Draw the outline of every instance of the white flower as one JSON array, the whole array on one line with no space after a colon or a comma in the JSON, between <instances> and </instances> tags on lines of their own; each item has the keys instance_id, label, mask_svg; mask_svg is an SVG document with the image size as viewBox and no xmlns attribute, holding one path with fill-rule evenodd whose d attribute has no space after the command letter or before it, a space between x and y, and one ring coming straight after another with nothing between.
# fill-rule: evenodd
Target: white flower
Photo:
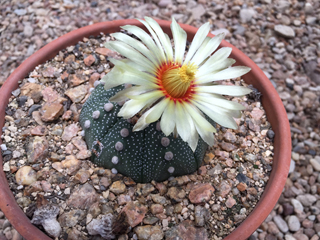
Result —
<instances>
[{"instance_id":1,"label":"white flower","mask_svg":"<svg viewBox=\"0 0 320 240\"><path fill-rule=\"evenodd\" d=\"M141 42L123 33L115 33L111 35L117 40L108 42L105 46L116 51L126 58L125 60L110 59L115 66L104 78L105 88L109 89L122 84L132 84L132 87L124 89L109 100L116 102L127 100L117 115L128 119L139 113L143 113L132 130L137 131L144 129L151 123L161 118L160 123L161 129L165 135L177 134L195 150L199 139L198 133L206 143L212 146L214 142L214 133L216 129L206 120L205 115L217 123L225 127L236 129L237 125L233 117L240 117L240 110L245 109L241 104L224 99L221 95L240 96L247 94L252 90L238 86L214 85L215 81L239 77L247 73L251 69L243 66L230 67L236 61L228 57L233 49L225 47L214 52L218 47L225 35L221 33L213 38L207 37L210 29L209 23L202 25L197 32L185 57L185 52L187 36L186 32L172 19L171 27L174 43L174 51L167 33L166 35L157 22L147 16L144 20L140 20L150 32L151 36L139 27L128 25L121 28L135 35Z\"/></svg>"}]
</instances>

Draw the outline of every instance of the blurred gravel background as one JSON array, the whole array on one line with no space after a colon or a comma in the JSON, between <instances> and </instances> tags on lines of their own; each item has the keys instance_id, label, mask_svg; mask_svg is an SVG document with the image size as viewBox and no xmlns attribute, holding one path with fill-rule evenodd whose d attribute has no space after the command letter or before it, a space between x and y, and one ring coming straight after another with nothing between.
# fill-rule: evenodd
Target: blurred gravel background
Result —
<instances>
[{"instance_id":1,"label":"blurred gravel background","mask_svg":"<svg viewBox=\"0 0 320 240\"><path fill-rule=\"evenodd\" d=\"M198 27L207 21L211 23L212 34L223 32L227 34L226 39L248 55L267 75L277 90L286 108L291 127L292 139L292 157L289 177L279 201L270 215L250 239L318 240L320 235L320 96L320 4L319 0L302 1L292 0L258 0L254 1L242 0L197 0L154 0L142 1L120 0L106 1L64 0L18 1L0 0L0 87L15 68L19 66L25 59L46 44L69 31L98 22L149 16L160 19L170 20L173 15L178 22L192 25ZM22 238L0 211L0 238L17 240Z\"/></svg>"}]
</instances>

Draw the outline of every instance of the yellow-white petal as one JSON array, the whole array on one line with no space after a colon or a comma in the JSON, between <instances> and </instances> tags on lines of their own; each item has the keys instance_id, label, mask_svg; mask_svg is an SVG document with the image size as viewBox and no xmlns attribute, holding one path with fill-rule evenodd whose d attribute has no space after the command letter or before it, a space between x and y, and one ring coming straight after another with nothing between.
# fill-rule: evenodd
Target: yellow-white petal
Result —
<instances>
[{"instance_id":1,"label":"yellow-white petal","mask_svg":"<svg viewBox=\"0 0 320 240\"><path fill-rule=\"evenodd\" d=\"M127 83L139 85L144 85L147 87L157 88L156 81L157 83L157 79L153 76L147 73L146 73L134 68L128 64L126 64L126 61L122 60L110 59L110 60L115 66L109 73L105 75L102 79L105 83L104 87L106 90L122 84Z\"/></svg>"},{"instance_id":2,"label":"yellow-white petal","mask_svg":"<svg viewBox=\"0 0 320 240\"><path fill-rule=\"evenodd\" d=\"M207 131L206 132L203 128L202 130L202 126L197 123L195 123L195 128L196 126L197 131L201 137L209 146L213 146L214 144L214 136L213 132Z\"/></svg>"},{"instance_id":3,"label":"yellow-white petal","mask_svg":"<svg viewBox=\"0 0 320 240\"><path fill-rule=\"evenodd\" d=\"M162 45L165 51L165 53L167 57L167 62L171 62L173 59L173 52L170 40L168 39L162 29L157 22L153 19L149 17L145 17L146 22L149 23L149 24L159 38L160 42Z\"/></svg>"},{"instance_id":4,"label":"yellow-white petal","mask_svg":"<svg viewBox=\"0 0 320 240\"><path fill-rule=\"evenodd\" d=\"M128 96L133 95L139 95L148 91L150 91L154 89L153 87L148 87L144 85L140 86L135 86L128 88L125 89L117 93L109 99L110 101L115 102L120 102L124 101L128 99Z\"/></svg>"},{"instance_id":5,"label":"yellow-white petal","mask_svg":"<svg viewBox=\"0 0 320 240\"><path fill-rule=\"evenodd\" d=\"M141 53L146 57L152 62L154 67L157 67L158 62L157 61L157 60L149 49L141 42L125 34L118 32L110 35L112 36L119 41L123 42L127 44L135 49Z\"/></svg>"},{"instance_id":6,"label":"yellow-white petal","mask_svg":"<svg viewBox=\"0 0 320 240\"><path fill-rule=\"evenodd\" d=\"M212 132L216 132L216 130L201 114L197 108L193 107L194 106L188 103L185 103L184 106L186 110L190 115L194 121L195 122L205 131Z\"/></svg>"},{"instance_id":7,"label":"yellow-white petal","mask_svg":"<svg viewBox=\"0 0 320 240\"><path fill-rule=\"evenodd\" d=\"M145 121L148 123L151 123L156 121L160 118L168 104L170 100L168 99L170 98L165 98L151 108L150 111L147 116Z\"/></svg>"},{"instance_id":8,"label":"yellow-white petal","mask_svg":"<svg viewBox=\"0 0 320 240\"><path fill-rule=\"evenodd\" d=\"M149 126L149 123L146 123L145 119L148 114L147 113L149 112L147 112L141 116L136 123L133 128L133 131L140 131L144 129Z\"/></svg>"},{"instance_id":9,"label":"yellow-white petal","mask_svg":"<svg viewBox=\"0 0 320 240\"><path fill-rule=\"evenodd\" d=\"M199 102L207 102L208 104L212 104L218 106L220 106L226 109L233 110L244 110L245 108L244 106L239 103L231 101L225 99L220 97L221 96L215 97L218 95L212 94L203 94L201 93L194 96L194 99Z\"/></svg>"},{"instance_id":10,"label":"yellow-white petal","mask_svg":"<svg viewBox=\"0 0 320 240\"><path fill-rule=\"evenodd\" d=\"M225 80L239 77L247 73L251 70L249 67L241 66L237 66L235 67L231 67L223 70L211 75L210 81L209 79L205 77L202 79L197 79L195 83L198 84L203 84L214 81Z\"/></svg>"},{"instance_id":11,"label":"yellow-white petal","mask_svg":"<svg viewBox=\"0 0 320 240\"><path fill-rule=\"evenodd\" d=\"M248 88L240 86L219 85L213 85L215 86L198 86L196 87L197 91L201 92L212 93L223 95L236 96L242 96L247 94L251 92L252 90Z\"/></svg>"},{"instance_id":12,"label":"yellow-white petal","mask_svg":"<svg viewBox=\"0 0 320 240\"><path fill-rule=\"evenodd\" d=\"M223 48L218 49L206 62L199 67L199 72L206 71L206 70L210 72L210 68L216 64L216 63L225 59L228 58L231 53L232 49L232 48L227 47L223 47Z\"/></svg>"},{"instance_id":13,"label":"yellow-white petal","mask_svg":"<svg viewBox=\"0 0 320 240\"><path fill-rule=\"evenodd\" d=\"M150 35L140 28L136 26L128 25L124 26L121 27L121 28L133 34L137 37L152 51L158 62L160 64L165 61L165 59L160 57L162 56L159 49L154 42L150 36Z\"/></svg>"},{"instance_id":14,"label":"yellow-white petal","mask_svg":"<svg viewBox=\"0 0 320 240\"><path fill-rule=\"evenodd\" d=\"M192 150L194 152L197 146L199 138L199 136L194 123L189 113L184 108L185 114L185 116L189 125L188 129L189 129L190 134L189 135L189 140L188 138L187 142Z\"/></svg>"},{"instance_id":15,"label":"yellow-white petal","mask_svg":"<svg viewBox=\"0 0 320 240\"><path fill-rule=\"evenodd\" d=\"M148 30L151 35L152 35L153 39L156 43L157 47L159 50L160 56L161 54L161 59L165 60L163 62L167 61L166 60L165 54L158 37L157 35L149 24L149 23L143 20L139 19L137 20L139 21L145 25L145 26Z\"/></svg>"},{"instance_id":16,"label":"yellow-white petal","mask_svg":"<svg viewBox=\"0 0 320 240\"><path fill-rule=\"evenodd\" d=\"M148 87L154 88L158 88L156 84L147 80L148 79L141 78L141 76L128 72L123 72L119 67L115 66L109 73L105 75L102 79L105 83L104 88L107 90L120 85L127 83L140 85L144 85Z\"/></svg>"},{"instance_id":17,"label":"yellow-white petal","mask_svg":"<svg viewBox=\"0 0 320 240\"><path fill-rule=\"evenodd\" d=\"M142 65L145 69L146 67L147 71L153 74L157 73L154 71L156 70L151 61L150 61L144 56L139 52L127 44L119 41L112 41L114 42L109 42L109 45L119 53L132 61L137 62L135 63Z\"/></svg>"},{"instance_id":18,"label":"yellow-white petal","mask_svg":"<svg viewBox=\"0 0 320 240\"><path fill-rule=\"evenodd\" d=\"M234 120L232 116L232 115L227 112L223 111L218 107L214 105L209 104L204 102L200 102L193 100L190 101L214 121L222 126L227 127L233 129L237 129L237 124Z\"/></svg>"},{"instance_id":19,"label":"yellow-white petal","mask_svg":"<svg viewBox=\"0 0 320 240\"><path fill-rule=\"evenodd\" d=\"M184 64L190 63L189 62L191 58L192 58L195 53L199 48L205 39L209 32L210 28L210 24L207 22L200 27L192 41L191 45L188 52L185 61L184 59Z\"/></svg>"},{"instance_id":20,"label":"yellow-white petal","mask_svg":"<svg viewBox=\"0 0 320 240\"><path fill-rule=\"evenodd\" d=\"M174 131L175 127L175 117L174 119L175 113L175 106L173 101L169 101L169 102L163 113L162 118L161 116L160 126L163 133L167 136L171 134Z\"/></svg>"},{"instance_id":21,"label":"yellow-white petal","mask_svg":"<svg viewBox=\"0 0 320 240\"><path fill-rule=\"evenodd\" d=\"M177 101L175 104L175 109L176 123L177 131L179 135L182 139L183 140L187 142L190 136L190 132L188 119L186 118L186 114L181 103Z\"/></svg>"},{"instance_id":22,"label":"yellow-white petal","mask_svg":"<svg viewBox=\"0 0 320 240\"><path fill-rule=\"evenodd\" d=\"M195 108L190 104L187 103L183 105L185 107L187 112L189 113L193 120L196 130L204 141L209 145L212 146L214 143L214 137L213 133L217 132L216 131L216 129L202 116L197 108Z\"/></svg>"},{"instance_id":23,"label":"yellow-white petal","mask_svg":"<svg viewBox=\"0 0 320 240\"><path fill-rule=\"evenodd\" d=\"M211 79L212 74L216 73L225 69L231 66L236 62L234 59L228 58L217 62L211 66L211 67L207 69L203 69L203 71L198 71L198 73L196 76L196 78L200 80Z\"/></svg>"},{"instance_id":24,"label":"yellow-white petal","mask_svg":"<svg viewBox=\"0 0 320 240\"><path fill-rule=\"evenodd\" d=\"M128 59L123 59L120 61L126 64L132 68L141 72L147 72L147 69L140 65ZM109 58L109 61L113 62L112 61L113 58Z\"/></svg>"},{"instance_id":25,"label":"yellow-white petal","mask_svg":"<svg viewBox=\"0 0 320 240\"><path fill-rule=\"evenodd\" d=\"M134 96L135 98L128 101L124 104L118 114L118 116L121 116L127 119L132 117L136 114L143 108L147 105L148 105L153 103L162 96L162 92L160 91L154 91L152 92L151 92L143 94L136 96ZM131 99L133 96L130 96Z\"/></svg>"},{"instance_id":26,"label":"yellow-white petal","mask_svg":"<svg viewBox=\"0 0 320 240\"><path fill-rule=\"evenodd\" d=\"M231 110L227 112L234 118L241 118L242 114L242 112L238 110Z\"/></svg>"},{"instance_id":27,"label":"yellow-white petal","mask_svg":"<svg viewBox=\"0 0 320 240\"><path fill-rule=\"evenodd\" d=\"M170 26L173 35L175 51L174 58L175 56L175 62L181 64L185 53L185 51L187 36L186 32L181 28L174 18L172 18L172 22Z\"/></svg>"},{"instance_id":28,"label":"yellow-white petal","mask_svg":"<svg viewBox=\"0 0 320 240\"><path fill-rule=\"evenodd\" d=\"M210 41L206 44L204 48L199 48L199 49L194 56L191 61L198 65L198 66L208 57L217 49L223 39L224 39L225 35L224 33L221 33L210 39Z\"/></svg>"},{"instance_id":29,"label":"yellow-white petal","mask_svg":"<svg viewBox=\"0 0 320 240\"><path fill-rule=\"evenodd\" d=\"M147 81L155 83L157 82L157 79L155 77L148 73L141 71L138 69L133 66L135 65L132 65L132 61L129 60L129 64L127 59L118 60L114 58L110 58L109 61L113 63L116 67L120 68L124 71L129 72L129 74L134 75L136 75L146 80Z\"/></svg>"}]
</instances>

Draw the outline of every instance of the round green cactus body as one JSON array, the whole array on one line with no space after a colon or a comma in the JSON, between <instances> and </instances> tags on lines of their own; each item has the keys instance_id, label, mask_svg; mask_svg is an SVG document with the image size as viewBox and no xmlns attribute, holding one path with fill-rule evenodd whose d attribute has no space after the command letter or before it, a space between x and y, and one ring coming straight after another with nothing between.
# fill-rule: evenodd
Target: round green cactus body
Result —
<instances>
[{"instance_id":1,"label":"round green cactus body","mask_svg":"<svg viewBox=\"0 0 320 240\"><path fill-rule=\"evenodd\" d=\"M101 83L93 91L81 110L80 119L80 123L85 133L85 138L88 146L93 152L91 161L99 166L106 168L111 169L113 173L119 173L132 178L135 182L144 183L154 180L159 182L167 179L172 176L179 176L192 173L199 168L203 159L207 145L201 138L194 153L188 144L179 137L175 138L172 134L166 137L159 128L159 123L153 123L143 130L132 132L133 126L128 120L117 117L119 111L121 106L112 103L108 100L124 87L113 88L106 91Z\"/></svg>"}]
</instances>

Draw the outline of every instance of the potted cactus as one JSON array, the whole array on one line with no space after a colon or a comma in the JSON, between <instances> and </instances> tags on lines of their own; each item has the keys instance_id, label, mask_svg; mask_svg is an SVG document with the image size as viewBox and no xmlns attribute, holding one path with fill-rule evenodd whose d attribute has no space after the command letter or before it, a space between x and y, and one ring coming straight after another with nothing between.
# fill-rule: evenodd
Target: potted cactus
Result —
<instances>
[{"instance_id":1,"label":"potted cactus","mask_svg":"<svg viewBox=\"0 0 320 240\"><path fill-rule=\"evenodd\" d=\"M101 81L81 110L80 123L85 132L85 137L88 145L93 151L93 163L130 177L137 182L163 181L173 176L179 176L189 174L196 171L201 165L207 147L214 144L214 134L216 130L212 125L214 121L225 127L236 129L237 125L232 116L239 116L241 110L245 109L240 103L225 100L222 95L242 96L252 91L248 88L237 86L214 85L214 81L238 77L248 72L250 68L242 66L230 67L235 61L228 57L233 49L226 47L216 51L225 34L220 34L212 38L206 37L210 29L209 23L204 24L197 32L184 60L187 33L172 19L171 29L174 40L174 52L169 40L156 21L147 17L141 21L152 34L153 38L158 40L156 45L148 34L135 26L122 26L122 28L136 35L143 43L121 32L110 34L117 40L106 43L106 47L117 51L127 58L123 60L109 59L116 66Z\"/></svg>"},{"instance_id":2,"label":"potted cactus","mask_svg":"<svg viewBox=\"0 0 320 240\"><path fill-rule=\"evenodd\" d=\"M188 106L182 105L179 120L184 124L168 125L156 123L161 114L170 116L170 104L157 93L153 92L149 89L143 89L142 93L150 93L154 101L149 101L149 109L142 106L132 112L130 103L137 95L141 97L140 101L144 101L143 94L128 94L131 90L124 89L116 84L103 84L98 85L82 110L80 122L85 131L85 135L88 145L94 149L94 161L112 169L131 176L135 181L146 182L153 179L160 181L169 177L188 173L196 170L200 164L207 145L212 140L195 124L188 125L195 115L187 114L185 120L183 116ZM243 223L225 239L246 239L258 227L271 211L282 191L289 168L291 150L289 125L284 108L281 101L272 85L260 69L245 55L229 43L222 41L221 47L232 48L231 56L236 60L236 64L242 65L249 68L235 67L235 75L225 76L228 78L240 76L246 73L244 80L259 90L263 94L262 103L275 133L273 169L266 189L261 199L255 209ZM11 93L17 86L18 82L39 64L53 57L59 50L76 43L84 37L101 33L113 33L119 31L121 26L132 25L143 27L145 22L139 22L135 20L120 20L112 22L101 23L76 30L63 36L49 44L26 60L7 80L1 89L0 100L2 104L0 110L0 125L3 126L5 109ZM7 183L4 172L0 170L0 190L2 198L0 207L16 229L27 239L46 239L49 238L31 224L29 220L16 203ZM155 163L146 167L141 162L137 169L133 167L134 163L130 161L129 155L139 155L139 151L145 147L143 143L151 141L150 156L155 159ZM174 59L181 65L177 68L174 64L173 69L181 68L189 83L193 81L194 67L186 61L184 70L180 53L180 59ZM184 25L180 26L186 31L186 35L182 34L178 24L173 25L181 35L176 36L173 30L173 38L186 38L190 40L195 36L197 29ZM157 21L165 33L171 36L170 22L164 21ZM119 71L124 68L129 68L130 64L123 66L121 62L115 60L114 72ZM190 87L190 83L186 91L170 92L170 96L174 98L184 96ZM180 169L181 163L174 158L179 155L184 157L187 161L187 167ZM201 124L209 123L211 127L211 134L214 128L210 123L213 118L210 113L206 113L212 119L201 119ZM109 47L121 52L123 48L119 47L119 43L111 43ZM131 99L121 108L120 104L113 104L108 100L120 103L125 99ZM238 89L238 95L244 95L249 91L242 89ZM109 127L113 131L100 131L103 125ZM167 48L165 55L170 61L170 48ZM173 131L182 138L175 138L169 134ZM131 76L132 82L122 82L136 84L135 76ZM183 130L186 126L191 126L190 133ZM117 114L131 120L129 122L125 119L118 119ZM171 88L164 83L163 87L166 91ZM166 37L162 34L161 41L166 42ZM147 21L156 28L152 20ZM206 38L207 32L203 31L202 35ZM156 109L158 113L154 114L152 109ZM221 36L217 36L214 40L221 39ZM146 171L140 174L144 166ZM133 118L137 113L140 118ZM233 92L229 91L221 94L228 94ZM191 44L189 51L193 52ZM110 114L114 117L104 117ZM233 127L230 121L228 127ZM193 137L199 134L201 138ZM208 51L207 58L212 52ZM160 57L161 53L153 57ZM241 109L236 107L235 112ZM209 86L210 91L215 91ZM142 146L136 143L142 142ZM143 159L143 155L137 158ZM124 36L115 35L119 38ZM131 130L142 130L135 132ZM150 27L147 23L146 28ZM250 67L251 71L247 73ZM151 77L145 76L146 79ZM144 107L144 111L140 112ZM203 107L202 111L206 111Z\"/></svg>"}]
</instances>

